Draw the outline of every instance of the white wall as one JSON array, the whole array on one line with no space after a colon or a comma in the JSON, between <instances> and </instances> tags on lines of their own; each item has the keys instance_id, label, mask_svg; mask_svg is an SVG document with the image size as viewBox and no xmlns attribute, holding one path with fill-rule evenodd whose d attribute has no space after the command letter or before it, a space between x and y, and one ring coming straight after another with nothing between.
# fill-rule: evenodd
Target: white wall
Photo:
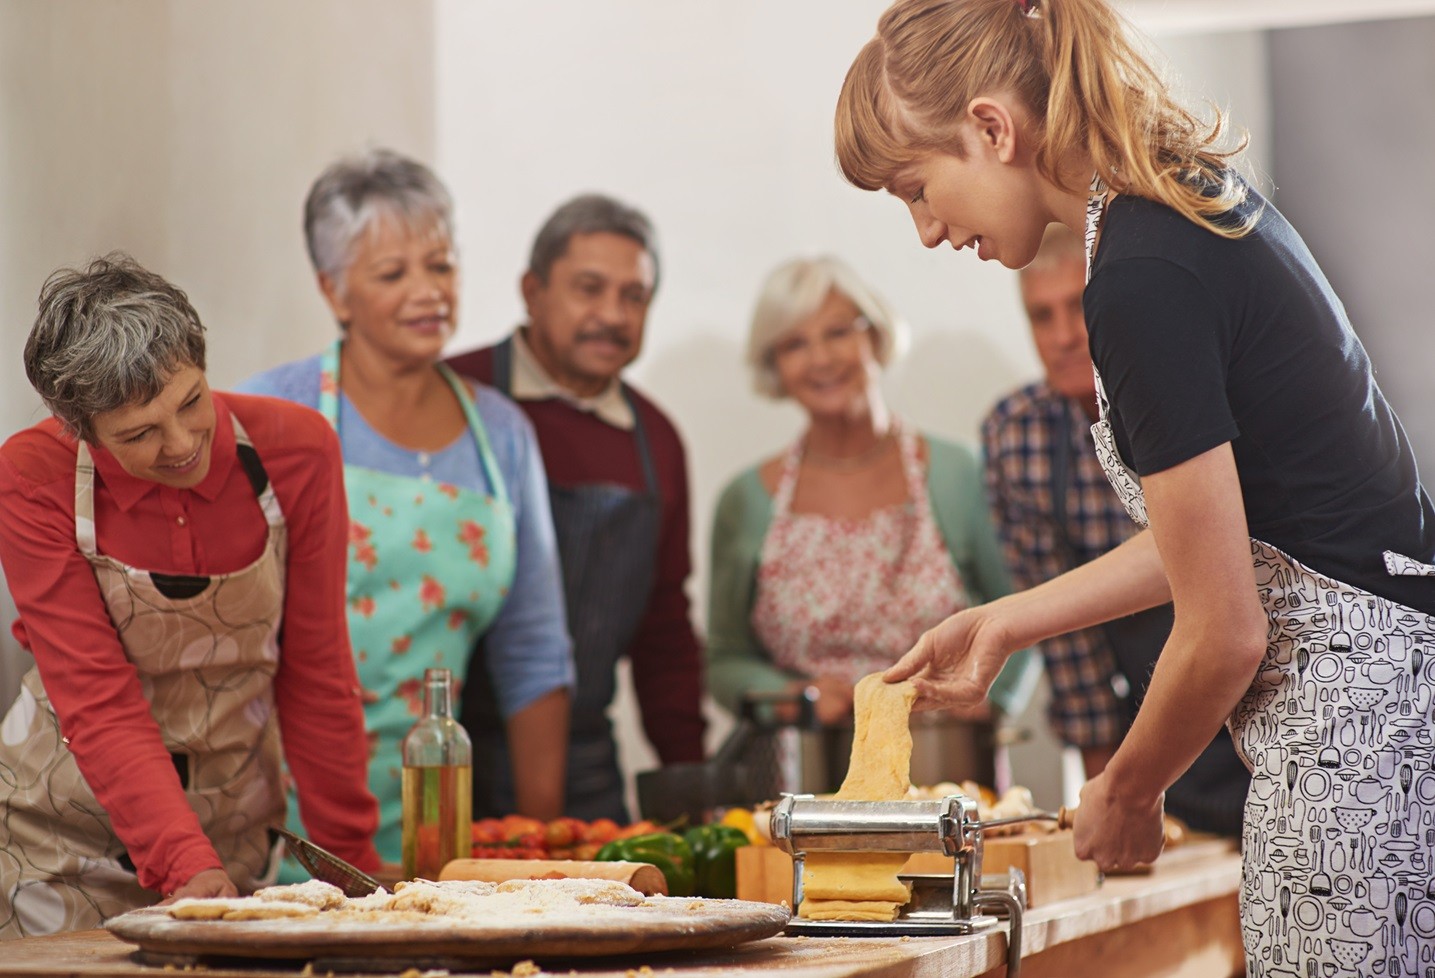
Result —
<instances>
[{"instance_id":1,"label":"white wall","mask_svg":"<svg viewBox=\"0 0 1435 978\"><path fill-rule=\"evenodd\" d=\"M49 271L115 249L125 249L187 290L209 331L210 377L221 388L259 369L314 348L334 334L308 273L300 229L302 198L314 176L338 152L380 142L429 159L433 151L433 28L429 5L372 0L251 0L198 4L172 0L0 0L0 352L0 439L45 416L24 376L21 352L35 313L35 296ZM0 602L0 709L9 704L25 661L9 634L13 611L7 590Z\"/></svg>"},{"instance_id":2,"label":"white wall","mask_svg":"<svg viewBox=\"0 0 1435 978\"><path fill-rule=\"evenodd\" d=\"M1435 16L1417 19L1280 31L1271 42L1278 186L1277 204L1301 233L1332 282L1376 366L1379 384L1403 421L1428 486L1435 477L1435 384L1431 384L1431 365L1435 363L1435 304L1432 300L1431 271L1435 266L1435 183L1430 178L1435 141Z\"/></svg>"}]
</instances>

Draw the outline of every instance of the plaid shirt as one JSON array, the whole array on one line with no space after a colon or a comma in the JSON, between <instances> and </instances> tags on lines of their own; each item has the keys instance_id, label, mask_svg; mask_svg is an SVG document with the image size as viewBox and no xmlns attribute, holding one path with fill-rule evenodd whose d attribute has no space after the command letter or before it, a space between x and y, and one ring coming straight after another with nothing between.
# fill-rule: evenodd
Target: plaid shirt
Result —
<instances>
[{"instance_id":1,"label":"plaid shirt","mask_svg":"<svg viewBox=\"0 0 1435 978\"><path fill-rule=\"evenodd\" d=\"M1040 382L1021 389L997 403L982 424L987 496L1016 589L1029 589L1108 551L1138 532L1107 481L1096 456L1087 418L1078 404ZM1057 735L1066 743L1077 747L1115 746L1125 732L1125 715L1111 684L1115 668L1114 655L1101 628L1092 628L1049 639L1039 645L1053 693L1048 719ZM1052 473L1061 414L1067 414L1071 441L1067 477L1066 524L1075 560L1058 538L1052 502Z\"/></svg>"}]
</instances>

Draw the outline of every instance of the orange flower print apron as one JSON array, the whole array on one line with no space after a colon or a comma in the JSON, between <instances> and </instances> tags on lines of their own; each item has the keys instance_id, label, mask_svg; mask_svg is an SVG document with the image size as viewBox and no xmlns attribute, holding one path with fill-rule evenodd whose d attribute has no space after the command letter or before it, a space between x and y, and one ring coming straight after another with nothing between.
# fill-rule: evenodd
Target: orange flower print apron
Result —
<instances>
[{"instance_id":1,"label":"orange flower print apron","mask_svg":"<svg viewBox=\"0 0 1435 978\"><path fill-rule=\"evenodd\" d=\"M365 717L370 743L369 787L380 804L380 827L374 841L382 859L397 863L401 854L401 744L421 709L420 681L426 668L448 668L460 682L467 672L475 640L498 615L514 578L516 563L516 522L503 479L467 385L441 364L438 368L460 400L490 488L489 494L345 463L344 476L350 515L350 536L347 587L349 633L365 703ZM327 349L321 365L319 409L344 438L339 421L339 342Z\"/></svg>"},{"instance_id":2,"label":"orange flower print apron","mask_svg":"<svg viewBox=\"0 0 1435 978\"><path fill-rule=\"evenodd\" d=\"M76 463L76 538L90 564L126 655L136 670L167 750L175 757L187 798L232 880L243 893L269 882L274 862L271 825L283 819L279 741L271 683L280 657L278 641L285 593L286 524L260 460L238 418L233 418L238 454L250 476L269 527L267 545L255 563L234 573L209 577L177 576L130 567L98 552L94 516L94 466L86 444L79 444ZM141 887L120 839L79 771L36 669L23 679L21 693L0 726L0 783L7 794L0 828L0 939L92 928L111 916L158 901L159 895Z\"/></svg>"}]
</instances>

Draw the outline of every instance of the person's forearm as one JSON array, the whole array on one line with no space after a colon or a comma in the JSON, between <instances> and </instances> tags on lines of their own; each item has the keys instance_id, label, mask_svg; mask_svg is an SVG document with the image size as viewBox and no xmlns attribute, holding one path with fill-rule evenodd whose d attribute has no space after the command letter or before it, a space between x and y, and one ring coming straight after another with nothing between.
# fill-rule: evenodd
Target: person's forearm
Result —
<instances>
[{"instance_id":1,"label":"person's forearm","mask_svg":"<svg viewBox=\"0 0 1435 978\"><path fill-rule=\"evenodd\" d=\"M546 820L562 815L564 800L564 785L570 713L570 701L567 689L557 689L540 697L517 711L508 718L506 724L515 799L519 813Z\"/></svg>"},{"instance_id":2,"label":"person's forearm","mask_svg":"<svg viewBox=\"0 0 1435 978\"><path fill-rule=\"evenodd\" d=\"M1104 745L1096 747L1084 747L1080 749L1085 778L1090 779L1102 773L1110 761L1116 750L1115 746Z\"/></svg>"},{"instance_id":3,"label":"person's forearm","mask_svg":"<svg viewBox=\"0 0 1435 978\"><path fill-rule=\"evenodd\" d=\"M1035 587L1006 596L987 607L1000 614L1021 647L1138 612L1171 601L1171 593L1154 540L1146 530L1106 554Z\"/></svg>"},{"instance_id":4,"label":"person's forearm","mask_svg":"<svg viewBox=\"0 0 1435 978\"><path fill-rule=\"evenodd\" d=\"M1161 793L1202 753L1249 686L1265 652L1268 619L1258 596L1251 559L1241 491L1229 443L1147 478L1143 483L1155 541L1165 559L1175 606L1175 624L1157 663L1136 721L1106 770L1113 798L1133 800L1137 806Z\"/></svg>"},{"instance_id":5,"label":"person's forearm","mask_svg":"<svg viewBox=\"0 0 1435 978\"><path fill-rule=\"evenodd\" d=\"M1178 623L1160 656L1136 720L1104 770L1113 784L1113 795L1143 801L1159 795L1184 773L1213 739L1252 682L1251 656L1236 648L1228 633L1198 635Z\"/></svg>"}]
</instances>

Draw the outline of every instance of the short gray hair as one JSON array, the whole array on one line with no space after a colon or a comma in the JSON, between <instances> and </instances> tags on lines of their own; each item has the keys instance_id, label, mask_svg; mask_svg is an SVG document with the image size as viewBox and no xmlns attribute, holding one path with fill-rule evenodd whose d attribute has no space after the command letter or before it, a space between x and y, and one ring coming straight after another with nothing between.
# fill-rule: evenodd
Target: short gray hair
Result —
<instances>
[{"instance_id":1,"label":"short gray hair","mask_svg":"<svg viewBox=\"0 0 1435 978\"><path fill-rule=\"evenodd\" d=\"M396 218L412 229L433 223L445 237L453 238L452 197L439 179L425 165L387 149L375 148L337 161L324 170L309 190L304 207L304 232L310 260L315 270L329 279L342 294L346 272L357 240L381 217Z\"/></svg>"},{"instance_id":2,"label":"short gray hair","mask_svg":"<svg viewBox=\"0 0 1435 978\"><path fill-rule=\"evenodd\" d=\"M778 342L791 330L817 311L833 290L849 299L869 322L874 332L876 359L884 366L894 362L906 351L910 332L906 321L844 262L832 255L812 258L796 258L782 264L769 273L760 291L749 329L746 359L752 371L754 389L760 394L776 399L786 396L775 370L773 351Z\"/></svg>"},{"instance_id":3,"label":"short gray hair","mask_svg":"<svg viewBox=\"0 0 1435 978\"><path fill-rule=\"evenodd\" d=\"M655 230L649 218L642 212L606 195L591 193L578 196L561 205L546 221L535 238L530 255L528 270L546 285L553 266L566 252L572 237L582 234L609 233L628 237L643 247L653 261L655 290L659 277L660 264Z\"/></svg>"},{"instance_id":4,"label":"short gray hair","mask_svg":"<svg viewBox=\"0 0 1435 978\"><path fill-rule=\"evenodd\" d=\"M94 417L131 404L146 404L160 394L174 373L187 365L205 369L204 327L184 292L124 254L117 252L95 260L84 269L66 268L56 271L45 281L38 299L39 313L23 350L27 377L53 415L78 439L94 442Z\"/></svg>"}]
</instances>

